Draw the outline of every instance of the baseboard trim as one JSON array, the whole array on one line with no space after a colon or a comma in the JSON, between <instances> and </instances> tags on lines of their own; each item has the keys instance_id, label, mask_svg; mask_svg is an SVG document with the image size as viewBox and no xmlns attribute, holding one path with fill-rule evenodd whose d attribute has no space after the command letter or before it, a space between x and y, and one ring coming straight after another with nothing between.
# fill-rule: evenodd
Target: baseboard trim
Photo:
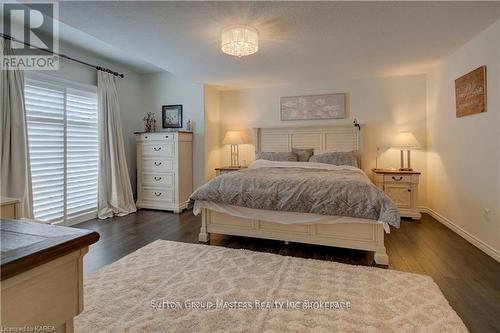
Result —
<instances>
[{"instance_id":1,"label":"baseboard trim","mask_svg":"<svg viewBox=\"0 0 500 333\"><path fill-rule=\"evenodd\" d=\"M469 242L494 259L498 262L500 262L500 252L467 231L461 227L457 225L447 218L443 216L437 212L427 207L419 207L422 213L426 213L430 215L438 221L456 233Z\"/></svg>"}]
</instances>

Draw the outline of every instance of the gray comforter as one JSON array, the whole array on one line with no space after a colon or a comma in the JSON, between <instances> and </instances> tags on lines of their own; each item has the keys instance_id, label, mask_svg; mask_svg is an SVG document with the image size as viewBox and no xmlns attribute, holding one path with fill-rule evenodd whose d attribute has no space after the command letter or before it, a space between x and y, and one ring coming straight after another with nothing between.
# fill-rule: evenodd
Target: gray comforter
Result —
<instances>
[{"instance_id":1,"label":"gray comforter","mask_svg":"<svg viewBox=\"0 0 500 333\"><path fill-rule=\"evenodd\" d=\"M399 227L400 219L398 209L390 198L373 184L361 170L354 168L339 168L334 170L318 168L287 167L260 167L224 174L213 179L196 190L191 196L191 200L200 200L259 209L297 212L371 219L386 222L395 227Z\"/></svg>"}]
</instances>

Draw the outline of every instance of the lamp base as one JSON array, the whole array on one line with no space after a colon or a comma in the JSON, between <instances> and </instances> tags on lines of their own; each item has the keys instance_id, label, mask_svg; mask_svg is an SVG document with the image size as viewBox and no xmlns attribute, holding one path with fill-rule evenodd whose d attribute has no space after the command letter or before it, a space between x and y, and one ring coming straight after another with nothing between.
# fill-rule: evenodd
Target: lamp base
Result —
<instances>
[{"instance_id":1,"label":"lamp base","mask_svg":"<svg viewBox=\"0 0 500 333\"><path fill-rule=\"evenodd\" d=\"M231 144L231 167L235 167L239 166L239 146L236 144Z\"/></svg>"},{"instance_id":2,"label":"lamp base","mask_svg":"<svg viewBox=\"0 0 500 333\"><path fill-rule=\"evenodd\" d=\"M413 171L413 169L411 167L411 154L410 150L407 150L407 166L405 169L404 164L404 152L402 149L400 152L401 164L401 168L400 166L399 171Z\"/></svg>"}]
</instances>

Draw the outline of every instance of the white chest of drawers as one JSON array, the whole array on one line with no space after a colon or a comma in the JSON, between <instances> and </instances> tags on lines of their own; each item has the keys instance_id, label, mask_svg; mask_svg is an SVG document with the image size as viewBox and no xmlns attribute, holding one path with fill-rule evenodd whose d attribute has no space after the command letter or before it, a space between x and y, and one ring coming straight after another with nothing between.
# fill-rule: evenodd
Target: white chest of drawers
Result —
<instances>
[{"instance_id":1,"label":"white chest of drawers","mask_svg":"<svg viewBox=\"0 0 500 333\"><path fill-rule=\"evenodd\" d=\"M186 208L189 197L193 190L192 173L192 133L188 132L156 132L154 133L144 133L136 134L137 154L137 207L173 211L177 213Z\"/></svg>"}]
</instances>

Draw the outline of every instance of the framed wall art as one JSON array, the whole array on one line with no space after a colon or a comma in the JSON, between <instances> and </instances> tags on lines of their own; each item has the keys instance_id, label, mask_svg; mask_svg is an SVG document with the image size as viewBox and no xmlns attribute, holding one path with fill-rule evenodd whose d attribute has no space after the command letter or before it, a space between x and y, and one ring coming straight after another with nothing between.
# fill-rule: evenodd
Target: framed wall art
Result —
<instances>
[{"instance_id":1,"label":"framed wall art","mask_svg":"<svg viewBox=\"0 0 500 333\"><path fill-rule=\"evenodd\" d=\"M456 115L457 118L480 113L487 111L487 95L486 66L482 66L462 76L455 80Z\"/></svg>"},{"instance_id":2,"label":"framed wall art","mask_svg":"<svg viewBox=\"0 0 500 333\"><path fill-rule=\"evenodd\" d=\"M310 120L333 119L341 119L346 118L345 101L346 97L346 93L335 93L331 94L314 95L304 96L281 97L280 102L281 121L296 120Z\"/></svg>"},{"instance_id":3,"label":"framed wall art","mask_svg":"<svg viewBox=\"0 0 500 333\"><path fill-rule=\"evenodd\" d=\"M182 117L183 109L182 105L163 105L162 108L162 127L165 128L182 128L183 126L183 122Z\"/></svg>"}]
</instances>

